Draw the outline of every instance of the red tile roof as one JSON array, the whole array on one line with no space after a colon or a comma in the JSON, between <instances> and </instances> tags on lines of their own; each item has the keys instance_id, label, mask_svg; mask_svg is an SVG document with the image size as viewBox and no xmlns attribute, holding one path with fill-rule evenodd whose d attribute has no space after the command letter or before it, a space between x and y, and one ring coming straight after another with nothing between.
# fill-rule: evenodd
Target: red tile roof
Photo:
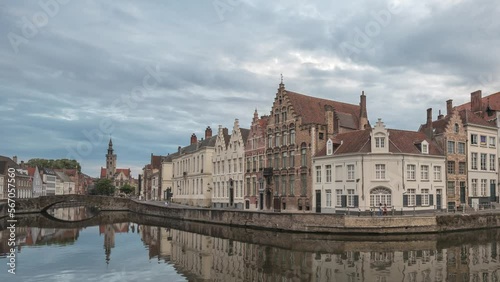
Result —
<instances>
[{"instance_id":1,"label":"red tile roof","mask_svg":"<svg viewBox=\"0 0 500 282\"><path fill-rule=\"evenodd\" d=\"M429 143L429 155L443 155L443 153L436 143L430 139L422 132L408 131L404 130L388 129L389 139L389 152L393 153L422 154L416 144L418 144L425 140ZM341 144L337 146L334 145L334 155L339 155L353 153L370 153L371 149L370 134L373 129L369 128L365 130L360 130L338 134L331 140L336 144ZM318 154L318 156L322 156L326 155L326 148L323 148Z\"/></svg>"},{"instance_id":2,"label":"red tile roof","mask_svg":"<svg viewBox=\"0 0 500 282\"><path fill-rule=\"evenodd\" d=\"M354 129L358 127L359 122L360 106L314 97L286 90L286 93L296 113L302 117L302 124L309 124L313 123L326 125L325 113L325 106L329 105L333 107L337 113L343 113L349 115L339 115L340 126Z\"/></svg>"},{"instance_id":3,"label":"red tile roof","mask_svg":"<svg viewBox=\"0 0 500 282\"><path fill-rule=\"evenodd\" d=\"M482 97L482 111L485 112L489 104L490 109L495 110L500 110L500 92L498 92L488 96ZM458 110L465 110L463 109L471 110L471 102L469 102L464 104L457 106Z\"/></svg>"},{"instance_id":4,"label":"red tile roof","mask_svg":"<svg viewBox=\"0 0 500 282\"><path fill-rule=\"evenodd\" d=\"M469 110L464 109L459 112L459 114L461 118L464 125L471 124L489 127L493 127L496 128L496 124L493 120L492 122L486 120L475 114Z\"/></svg>"},{"instance_id":5,"label":"red tile roof","mask_svg":"<svg viewBox=\"0 0 500 282\"><path fill-rule=\"evenodd\" d=\"M127 169L117 168L115 174L115 175L121 172L123 172L126 177L130 177L130 169ZM101 166L101 171L100 178L105 178L106 176L106 172L107 172L106 168L102 168Z\"/></svg>"}]
</instances>

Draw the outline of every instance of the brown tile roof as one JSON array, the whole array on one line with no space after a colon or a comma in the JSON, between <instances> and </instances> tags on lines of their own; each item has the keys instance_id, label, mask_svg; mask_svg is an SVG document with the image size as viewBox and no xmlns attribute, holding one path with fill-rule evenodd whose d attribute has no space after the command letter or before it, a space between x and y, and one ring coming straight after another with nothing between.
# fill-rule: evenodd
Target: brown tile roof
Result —
<instances>
[{"instance_id":1,"label":"brown tile roof","mask_svg":"<svg viewBox=\"0 0 500 282\"><path fill-rule=\"evenodd\" d=\"M339 118L341 127L356 128L359 123L360 106L358 105L349 104L310 96L286 90L286 93L296 113L302 117L302 124L322 124L326 125L325 113L325 106L329 105L333 107L338 115L340 112Z\"/></svg>"},{"instance_id":2,"label":"brown tile roof","mask_svg":"<svg viewBox=\"0 0 500 282\"><path fill-rule=\"evenodd\" d=\"M244 144L246 144L250 131L249 129L241 128L240 127L240 132L242 137L243 143Z\"/></svg>"},{"instance_id":3,"label":"brown tile roof","mask_svg":"<svg viewBox=\"0 0 500 282\"><path fill-rule=\"evenodd\" d=\"M432 122L432 128L434 133L436 134L440 134L446 131L446 127L452 115L451 114L446 116L441 119L436 120ZM420 132L425 132L425 129L427 129L427 124L422 124L419 129Z\"/></svg>"},{"instance_id":4,"label":"brown tile roof","mask_svg":"<svg viewBox=\"0 0 500 282\"><path fill-rule=\"evenodd\" d=\"M459 114L461 118L464 125L471 124L483 126L496 128L496 126L495 122L490 122L486 120L475 114L469 110L464 109L459 112Z\"/></svg>"},{"instance_id":5,"label":"brown tile roof","mask_svg":"<svg viewBox=\"0 0 500 282\"><path fill-rule=\"evenodd\" d=\"M495 110L500 110L500 92L498 92L488 96L482 97L483 112L485 112L489 104L490 109ZM458 110L463 110L468 109L466 110L471 110L471 102L470 102L457 106Z\"/></svg>"},{"instance_id":6,"label":"brown tile roof","mask_svg":"<svg viewBox=\"0 0 500 282\"><path fill-rule=\"evenodd\" d=\"M151 163L152 167L156 169L160 169L161 167L161 160L162 156L158 155L155 155L151 154Z\"/></svg>"},{"instance_id":7,"label":"brown tile roof","mask_svg":"<svg viewBox=\"0 0 500 282\"><path fill-rule=\"evenodd\" d=\"M115 172L115 175L121 172L123 172L125 176L130 177L130 169L117 168ZM100 178L105 178L106 176L107 169L101 167L101 173Z\"/></svg>"},{"instance_id":8,"label":"brown tile roof","mask_svg":"<svg viewBox=\"0 0 500 282\"><path fill-rule=\"evenodd\" d=\"M404 130L388 129L389 137L389 152L393 153L422 154L416 145L425 140L429 143L429 155L443 155L443 153L436 143L427 137L423 132L409 131ZM370 134L373 129L369 128L365 130L360 130L338 134L331 140L336 144L341 144L334 147L334 155L338 155L354 153L370 153L371 149ZM323 148L318 154L318 156L326 156L326 148Z\"/></svg>"}]
</instances>

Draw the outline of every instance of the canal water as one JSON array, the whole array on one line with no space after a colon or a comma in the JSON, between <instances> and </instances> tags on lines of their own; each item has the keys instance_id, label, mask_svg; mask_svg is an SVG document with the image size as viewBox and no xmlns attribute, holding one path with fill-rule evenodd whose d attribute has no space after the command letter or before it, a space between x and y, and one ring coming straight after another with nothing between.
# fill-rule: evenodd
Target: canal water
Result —
<instances>
[{"instance_id":1,"label":"canal water","mask_svg":"<svg viewBox=\"0 0 500 282\"><path fill-rule=\"evenodd\" d=\"M9 233L4 219L0 226L0 281L262 281L487 281L500 281L500 229L495 229L436 235L360 236L283 233L178 221L129 213L101 213L86 220L73 214L89 214L79 207L70 212L59 211L51 214L18 217L16 232L16 275L9 274L7 265L9 249L8 242Z\"/></svg>"}]
</instances>

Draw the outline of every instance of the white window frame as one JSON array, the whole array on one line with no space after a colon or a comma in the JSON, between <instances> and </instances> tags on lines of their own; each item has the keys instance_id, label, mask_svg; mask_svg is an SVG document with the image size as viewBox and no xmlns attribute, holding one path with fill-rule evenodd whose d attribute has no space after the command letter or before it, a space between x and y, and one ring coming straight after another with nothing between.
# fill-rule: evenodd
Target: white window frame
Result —
<instances>
[{"instance_id":1,"label":"white window frame","mask_svg":"<svg viewBox=\"0 0 500 282\"><path fill-rule=\"evenodd\" d=\"M416 189L408 189L408 194L407 192L408 198L408 206L411 207L416 206Z\"/></svg>"},{"instance_id":2,"label":"white window frame","mask_svg":"<svg viewBox=\"0 0 500 282\"><path fill-rule=\"evenodd\" d=\"M347 167L347 180L355 180L355 168L354 164L348 164Z\"/></svg>"},{"instance_id":3,"label":"white window frame","mask_svg":"<svg viewBox=\"0 0 500 282\"><path fill-rule=\"evenodd\" d=\"M375 164L375 179L380 180L385 180L386 174L386 168L385 164Z\"/></svg>"},{"instance_id":4,"label":"white window frame","mask_svg":"<svg viewBox=\"0 0 500 282\"><path fill-rule=\"evenodd\" d=\"M407 180L416 180L416 165L414 164L407 164Z\"/></svg>"},{"instance_id":5,"label":"white window frame","mask_svg":"<svg viewBox=\"0 0 500 282\"><path fill-rule=\"evenodd\" d=\"M426 181L430 180L429 179L429 166L427 165L421 165L420 169L421 171L421 180Z\"/></svg>"},{"instance_id":6,"label":"white window frame","mask_svg":"<svg viewBox=\"0 0 500 282\"><path fill-rule=\"evenodd\" d=\"M337 207L341 207L342 205L342 197L343 193L342 195L343 190L341 189L336 189L336 205Z\"/></svg>"},{"instance_id":7,"label":"white window frame","mask_svg":"<svg viewBox=\"0 0 500 282\"><path fill-rule=\"evenodd\" d=\"M316 183L320 183L322 182L321 175L321 166L317 166L315 167L316 169Z\"/></svg>"},{"instance_id":8,"label":"white window frame","mask_svg":"<svg viewBox=\"0 0 500 282\"><path fill-rule=\"evenodd\" d=\"M325 165L325 171L326 179L326 183L331 183L332 181L332 166L330 165Z\"/></svg>"},{"instance_id":9,"label":"white window frame","mask_svg":"<svg viewBox=\"0 0 500 282\"><path fill-rule=\"evenodd\" d=\"M324 192L326 192L325 195L326 207L331 207L332 205L332 194L330 189L329 189Z\"/></svg>"},{"instance_id":10,"label":"white window frame","mask_svg":"<svg viewBox=\"0 0 500 282\"><path fill-rule=\"evenodd\" d=\"M440 181L442 180L441 175L441 166L435 166L433 167L434 181Z\"/></svg>"},{"instance_id":11,"label":"white window frame","mask_svg":"<svg viewBox=\"0 0 500 282\"><path fill-rule=\"evenodd\" d=\"M422 206L428 206L430 205L429 196L429 189L422 189L421 192L422 190L421 196L422 194L421 198L422 202Z\"/></svg>"}]
</instances>

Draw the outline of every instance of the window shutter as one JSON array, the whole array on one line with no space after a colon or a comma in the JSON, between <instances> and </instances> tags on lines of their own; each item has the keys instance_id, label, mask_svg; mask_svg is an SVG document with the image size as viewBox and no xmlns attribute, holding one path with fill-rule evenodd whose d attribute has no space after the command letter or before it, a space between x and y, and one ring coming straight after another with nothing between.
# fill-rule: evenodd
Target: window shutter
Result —
<instances>
[{"instance_id":1,"label":"window shutter","mask_svg":"<svg viewBox=\"0 0 500 282\"><path fill-rule=\"evenodd\" d=\"M422 204L422 195L418 194L420 195L416 195L416 206L421 206Z\"/></svg>"},{"instance_id":2,"label":"window shutter","mask_svg":"<svg viewBox=\"0 0 500 282\"><path fill-rule=\"evenodd\" d=\"M429 203L432 207L434 205L433 196L434 195L429 195Z\"/></svg>"},{"instance_id":3,"label":"window shutter","mask_svg":"<svg viewBox=\"0 0 500 282\"><path fill-rule=\"evenodd\" d=\"M345 195L341 195L341 207L346 207L347 205L347 196Z\"/></svg>"},{"instance_id":4,"label":"window shutter","mask_svg":"<svg viewBox=\"0 0 500 282\"><path fill-rule=\"evenodd\" d=\"M403 205L404 207L408 207L408 195L403 195Z\"/></svg>"},{"instance_id":5,"label":"window shutter","mask_svg":"<svg viewBox=\"0 0 500 282\"><path fill-rule=\"evenodd\" d=\"M360 196L356 195L354 197L354 207L359 207L359 197Z\"/></svg>"}]
</instances>

